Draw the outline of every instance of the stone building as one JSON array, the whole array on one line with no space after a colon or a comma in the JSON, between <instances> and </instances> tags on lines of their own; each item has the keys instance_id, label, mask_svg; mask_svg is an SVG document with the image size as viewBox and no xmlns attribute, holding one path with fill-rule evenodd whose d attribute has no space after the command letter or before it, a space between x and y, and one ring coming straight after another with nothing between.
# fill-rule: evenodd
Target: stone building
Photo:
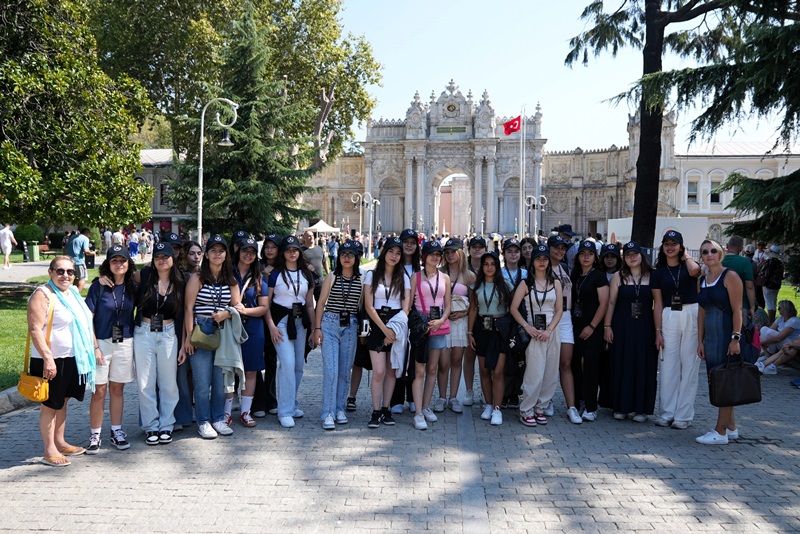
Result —
<instances>
[{"instance_id":1,"label":"stone building","mask_svg":"<svg viewBox=\"0 0 800 534\"><path fill-rule=\"evenodd\" d=\"M505 136L503 124L512 119L498 116L486 90L477 102L469 90L466 97L452 80L438 96L432 92L427 103L416 92L403 119L369 120L362 153L344 154L314 177L310 185L321 188L303 200L307 207L318 209L325 222L344 229L398 232L407 226L431 234L504 233L533 233L534 229L546 231L562 223L571 223L576 232L607 235L608 219L632 217L640 129L638 116L628 116L629 146L549 152L544 149L547 141L542 135L543 112L537 104L534 115L522 118L525 139L524 159L521 148L522 130ZM725 209L732 193L716 194L710 191L734 171L760 179L786 175L800 168L800 157L783 154L765 156L772 146L754 143L720 143L692 148L682 155L675 152L676 118L668 113L663 122L661 168L658 214L664 217L699 217L709 219L708 235L716 238L737 215ZM169 166L144 162L143 178L157 188L153 204L154 219L169 220L173 215L160 201L164 186L158 183L160 176L169 175ZM368 192L378 203L360 203L355 195ZM442 183L446 186L447 207L442 211Z\"/></svg>"}]
</instances>

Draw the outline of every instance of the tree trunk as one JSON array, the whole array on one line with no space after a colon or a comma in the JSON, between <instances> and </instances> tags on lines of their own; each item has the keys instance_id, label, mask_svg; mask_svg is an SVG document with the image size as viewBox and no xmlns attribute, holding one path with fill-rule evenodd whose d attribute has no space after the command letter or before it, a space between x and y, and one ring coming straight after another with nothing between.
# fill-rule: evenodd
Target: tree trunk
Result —
<instances>
[{"instance_id":1,"label":"tree trunk","mask_svg":"<svg viewBox=\"0 0 800 534\"><path fill-rule=\"evenodd\" d=\"M653 247L656 223L660 176L661 144L663 106L650 107L646 105L647 98L643 94L640 104L640 149L636 166L637 170L631 238L643 246ZM646 23L646 36L643 54L643 75L662 71L662 58L664 42L664 28L661 23L660 0L647 0L645 13Z\"/></svg>"}]
</instances>

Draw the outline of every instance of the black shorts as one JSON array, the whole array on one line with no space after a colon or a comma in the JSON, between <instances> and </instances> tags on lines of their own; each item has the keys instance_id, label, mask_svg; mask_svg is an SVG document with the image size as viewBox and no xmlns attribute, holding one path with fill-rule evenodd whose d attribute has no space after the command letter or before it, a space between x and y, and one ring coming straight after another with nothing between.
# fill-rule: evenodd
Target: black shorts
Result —
<instances>
[{"instance_id":1,"label":"black shorts","mask_svg":"<svg viewBox=\"0 0 800 534\"><path fill-rule=\"evenodd\" d=\"M355 355L354 366L358 366L364 369L372 371L372 364L371 359L369 354L369 350L366 343L361 343L362 339L360 337L356 343L356 350Z\"/></svg>"},{"instance_id":2,"label":"black shorts","mask_svg":"<svg viewBox=\"0 0 800 534\"><path fill-rule=\"evenodd\" d=\"M79 384L79 376L76 363L74 356L66 358L54 358L57 372L55 377L49 381L49 399L41 404L54 410L60 410L64 407L67 398L74 398L79 401L83 401L85 392L85 384ZM30 374L34 376L43 377L44 360L40 358L30 358Z\"/></svg>"}]
</instances>

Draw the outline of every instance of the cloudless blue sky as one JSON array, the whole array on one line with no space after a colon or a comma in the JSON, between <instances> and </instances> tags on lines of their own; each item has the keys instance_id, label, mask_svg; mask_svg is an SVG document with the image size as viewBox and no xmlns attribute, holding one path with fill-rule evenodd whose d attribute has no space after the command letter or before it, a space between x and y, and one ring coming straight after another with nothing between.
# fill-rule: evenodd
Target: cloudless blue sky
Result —
<instances>
[{"instance_id":1,"label":"cloudless blue sky","mask_svg":"<svg viewBox=\"0 0 800 534\"><path fill-rule=\"evenodd\" d=\"M371 92L378 100L373 118L403 119L416 90L427 103L432 89L438 97L452 77L465 96L471 88L476 103L487 89L498 116L517 116L524 104L527 114L534 114L537 102L541 104L543 116L542 133L547 140L546 150L596 149L629 144L626 128L628 113L635 113L635 108L624 102L616 107L605 101L629 88L641 74L642 59L640 50L625 47L614 59L609 52L590 59L589 65L564 66L569 39L586 28L579 16L590 0L496 0L492 2L473 0L345 0L341 18L346 32L365 36L372 46L376 58L383 66L382 86L371 87ZM724 128L716 138L721 141L774 141L773 128L760 127L754 122L739 128ZM691 115L680 115L675 149L681 154L687 145ZM664 69L683 67L683 63L676 57L666 57ZM362 141L366 132L363 128L355 135ZM607 9L618 6L614 0L608 0Z\"/></svg>"}]
</instances>

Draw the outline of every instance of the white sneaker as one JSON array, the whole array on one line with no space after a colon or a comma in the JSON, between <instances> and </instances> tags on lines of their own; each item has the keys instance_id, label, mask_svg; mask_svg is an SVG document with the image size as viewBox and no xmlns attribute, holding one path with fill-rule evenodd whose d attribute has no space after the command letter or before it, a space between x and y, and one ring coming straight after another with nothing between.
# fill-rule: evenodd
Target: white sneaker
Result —
<instances>
[{"instance_id":1,"label":"white sneaker","mask_svg":"<svg viewBox=\"0 0 800 534\"><path fill-rule=\"evenodd\" d=\"M548 417L553 417L555 414L554 405L552 401L550 401L547 406L544 410L544 415Z\"/></svg>"},{"instance_id":2,"label":"white sneaker","mask_svg":"<svg viewBox=\"0 0 800 534\"><path fill-rule=\"evenodd\" d=\"M339 411L336 416L335 421L336 424L348 424L348 419L344 411Z\"/></svg>"},{"instance_id":3,"label":"white sneaker","mask_svg":"<svg viewBox=\"0 0 800 534\"><path fill-rule=\"evenodd\" d=\"M293 416L295 418L300 418L304 417L304 412L298 408L295 408Z\"/></svg>"},{"instance_id":4,"label":"white sneaker","mask_svg":"<svg viewBox=\"0 0 800 534\"><path fill-rule=\"evenodd\" d=\"M425 417L421 414L416 414L413 419L413 424L415 429L420 430L427 430L428 426L425 420Z\"/></svg>"},{"instance_id":5,"label":"white sneaker","mask_svg":"<svg viewBox=\"0 0 800 534\"><path fill-rule=\"evenodd\" d=\"M644 414L636 414L632 419L634 422L641 423L647 422L648 418L648 416Z\"/></svg>"},{"instance_id":6,"label":"white sneaker","mask_svg":"<svg viewBox=\"0 0 800 534\"><path fill-rule=\"evenodd\" d=\"M664 417L658 417L654 422L656 426L664 427L668 427L674 422ZM614 414L615 419L617 415L618 414Z\"/></svg>"},{"instance_id":7,"label":"white sneaker","mask_svg":"<svg viewBox=\"0 0 800 534\"><path fill-rule=\"evenodd\" d=\"M412 400L409 404L409 410L411 413L415 413L416 411L415 403Z\"/></svg>"},{"instance_id":8,"label":"white sneaker","mask_svg":"<svg viewBox=\"0 0 800 534\"><path fill-rule=\"evenodd\" d=\"M737 429L733 430L728 429L726 433L727 436L729 440L732 439L738 439L739 437L739 430L737 426Z\"/></svg>"},{"instance_id":9,"label":"white sneaker","mask_svg":"<svg viewBox=\"0 0 800 534\"><path fill-rule=\"evenodd\" d=\"M766 361L768 359L767 356L761 355L757 360L756 364L760 362Z\"/></svg>"},{"instance_id":10,"label":"white sneaker","mask_svg":"<svg viewBox=\"0 0 800 534\"><path fill-rule=\"evenodd\" d=\"M280 424L285 428L290 428L295 426L295 422L293 417L280 417L279 420Z\"/></svg>"},{"instance_id":11,"label":"white sneaker","mask_svg":"<svg viewBox=\"0 0 800 534\"><path fill-rule=\"evenodd\" d=\"M582 419L589 422L593 422L596 421L597 415L597 411L591 412L584 410L583 414L582 415Z\"/></svg>"},{"instance_id":12,"label":"white sneaker","mask_svg":"<svg viewBox=\"0 0 800 534\"><path fill-rule=\"evenodd\" d=\"M449 402L449 408L455 413L459 414L463 413L463 408L461 402L456 398L452 398Z\"/></svg>"},{"instance_id":13,"label":"white sneaker","mask_svg":"<svg viewBox=\"0 0 800 534\"><path fill-rule=\"evenodd\" d=\"M580 415L578 411L575 407L570 407L567 412L567 416L570 420L571 423L576 424L582 424L583 420Z\"/></svg>"},{"instance_id":14,"label":"white sneaker","mask_svg":"<svg viewBox=\"0 0 800 534\"><path fill-rule=\"evenodd\" d=\"M434 401L433 406L433 410L434 412L439 413L444 412L447 404L446 400L442 398L438 398Z\"/></svg>"},{"instance_id":15,"label":"white sneaker","mask_svg":"<svg viewBox=\"0 0 800 534\"><path fill-rule=\"evenodd\" d=\"M329 413L322 424L322 428L326 430L334 430L336 425L335 424L333 416Z\"/></svg>"},{"instance_id":16,"label":"white sneaker","mask_svg":"<svg viewBox=\"0 0 800 534\"><path fill-rule=\"evenodd\" d=\"M764 375L777 375L778 373L777 368L775 364L770 364L766 366L765 366L762 372L763 372Z\"/></svg>"},{"instance_id":17,"label":"white sneaker","mask_svg":"<svg viewBox=\"0 0 800 534\"><path fill-rule=\"evenodd\" d=\"M503 419L502 413L499 407L495 407L491 414L491 418L490 425L497 426L502 425Z\"/></svg>"},{"instance_id":18,"label":"white sneaker","mask_svg":"<svg viewBox=\"0 0 800 534\"><path fill-rule=\"evenodd\" d=\"M684 430L688 428L688 427L692 425L692 421L673 421L671 425L672 428L675 429L680 430ZM738 436L738 430L737 432L737 438ZM729 438L730 436L730 431L729 433Z\"/></svg>"},{"instance_id":19,"label":"white sneaker","mask_svg":"<svg viewBox=\"0 0 800 534\"><path fill-rule=\"evenodd\" d=\"M204 422L199 425L198 430L199 435L204 439L212 439L217 438L218 434L209 422Z\"/></svg>"},{"instance_id":20,"label":"white sneaker","mask_svg":"<svg viewBox=\"0 0 800 534\"><path fill-rule=\"evenodd\" d=\"M715 429L710 431L704 435L696 438L696 442L701 444L708 445L717 445L728 444L729 440L728 435L720 435Z\"/></svg>"},{"instance_id":21,"label":"white sneaker","mask_svg":"<svg viewBox=\"0 0 800 534\"><path fill-rule=\"evenodd\" d=\"M467 389L465 393L463 403L461 403L465 406L472 406L474 403L474 393L472 389Z\"/></svg>"},{"instance_id":22,"label":"white sneaker","mask_svg":"<svg viewBox=\"0 0 800 534\"><path fill-rule=\"evenodd\" d=\"M267 413L268 412L261 410L257 410L259 411L255 411L252 413L253 417L259 418L263 418L266 417Z\"/></svg>"},{"instance_id":23,"label":"white sneaker","mask_svg":"<svg viewBox=\"0 0 800 534\"><path fill-rule=\"evenodd\" d=\"M278 411L277 407L276 408L272 408L267 412L272 415L277 415Z\"/></svg>"},{"instance_id":24,"label":"white sneaker","mask_svg":"<svg viewBox=\"0 0 800 534\"><path fill-rule=\"evenodd\" d=\"M426 421L430 422L434 422L438 421L438 418L434 413L430 407L424 407L422 410L422 414L426 420Z\"/></svg>"},{"instance_id":25,"label":"white sneaker","mask_svg":"<svg viewBox=\"0 0 800 534\"><path fill-rule=\"evenodd\" d=\"M764 374L765 367L763 363L763 361L757 361L755 364L760 373Z\"/></svg>"},{"instance_id":26,"label":"white sneaker","mask_svg":"<svg viewBox=\"0 0 800 534\"><path fill-rule=\"evenodd\" d=\"M404 409L404 408L403 404L396 404L391 407L391 413L394 414L402 414Z\"/></svg>"},{"instance_id":27,"label":"white sneaker","mask_svg":"<svg viewBox=\"0 0 800 534\"><path fill-rule=\"evenodd\" d=\"M230 427L226 420L218 421L212 424L213 428L219 435L226 436L232 435L233 431Z\"/></svg>"},{"instance_id":28,"label":"white sneaker","mask_svg":"<svg viewBox=\"0 0 800 534\"><path fill-rule=\"evenodd\" d=\"M490 420L492 416L493 407L489 404L485 404L481 415L481 419L486 420Z\"/></svg>"}]
</instances>

